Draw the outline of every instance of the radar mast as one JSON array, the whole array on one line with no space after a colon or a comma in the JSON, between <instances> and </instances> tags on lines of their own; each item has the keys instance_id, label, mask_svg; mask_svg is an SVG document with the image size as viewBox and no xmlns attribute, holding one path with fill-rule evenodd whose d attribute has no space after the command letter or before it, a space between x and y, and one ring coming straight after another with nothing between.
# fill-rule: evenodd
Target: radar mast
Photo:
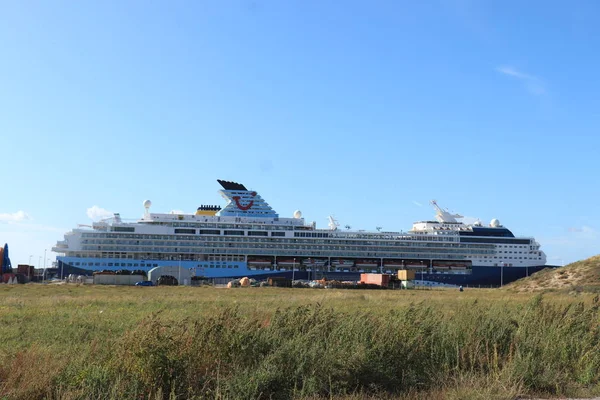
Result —
<instances>
[{"instance_id":1,"label":"radar mast","mask_svg":"<svg viewBox=\"0 0 600 400\"><path fill-rule=\"evenodd\" d=\"M440 207L437 203L436 200L431 200L430 203L434 208L436 211L436 219L441 223L454 223L459 222L455 219L458 218L463 218L463 216L459 214L451 214L447 209L445 210Z\"/></svg>"},{"instance_id":2,"label":"radar mast","mask_svg":"<svg viewBox=\"0 0 600 400\"><path fill-rule=\"evenodd\" d=\"M336 231L339 225L339 222L332 216L330 216L328 217L329 223L328 225L330 230L335 231Z\"/></svg>"}]
</instances>

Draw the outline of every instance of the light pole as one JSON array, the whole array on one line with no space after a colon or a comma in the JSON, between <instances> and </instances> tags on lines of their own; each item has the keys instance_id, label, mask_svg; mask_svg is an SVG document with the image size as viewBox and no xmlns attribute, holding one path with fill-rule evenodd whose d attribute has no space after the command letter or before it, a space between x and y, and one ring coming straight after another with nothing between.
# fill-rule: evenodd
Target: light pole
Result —
<instances>
[{"instance_id":1,"label":"light pole","mask_svg":"<svg viewBox=\"0 0 600 400\"><path fill-rule=\"evenodd\" d=\"M293 288L293 284L295 276L295 258L293 258L293 262L292 277L292 286Z\"/></svg>"},{"instance_id":2,"label":"light pole","mask_svg":"<svg viewBox=\"0 0 600 400\"><path fill-rule=\"evenodd\" d=\"M504 261L501 265L501 288L503 285L503 268L505 264Z\"/></svg>"},{"instance_id":3,"label":"light pole","mask_svg":"<svg viewBox=\"0 0 600 400\"><path fill-rule=\"evenodd\" d=\"M423 261L420 261L421 265L421 283L422 287L424 285L423 276Z\"/></svg>"},{"instance_id":4,"label":"light pole","mask_svg":"<svg viewBox=\"0 0 600 400\"><path fill-rule=\"evenodd\" d=\"M30 267L31 263L31 260L33 256L34 255L30 255L29 258L28 266L29 265Z\"/></svg>"}]
</instances>

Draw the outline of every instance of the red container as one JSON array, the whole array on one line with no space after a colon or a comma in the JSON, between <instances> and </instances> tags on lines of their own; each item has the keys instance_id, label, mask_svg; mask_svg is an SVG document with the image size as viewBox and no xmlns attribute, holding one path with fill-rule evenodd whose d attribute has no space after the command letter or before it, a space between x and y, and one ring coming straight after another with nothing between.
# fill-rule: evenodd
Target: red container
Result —
<instances>
[{"instance_id":1,"label":"red container","mask_svg":"<svg viewBox=\"0 0 600 400\"><path fill-rule=\"evenodd\" d=\"M374 284L379 286L383 286L385 287L389 285L390 279L390 275L386 274L364 273L362 274L361 275L361 283L370 284Z\"/></svg>"}]
</instances>

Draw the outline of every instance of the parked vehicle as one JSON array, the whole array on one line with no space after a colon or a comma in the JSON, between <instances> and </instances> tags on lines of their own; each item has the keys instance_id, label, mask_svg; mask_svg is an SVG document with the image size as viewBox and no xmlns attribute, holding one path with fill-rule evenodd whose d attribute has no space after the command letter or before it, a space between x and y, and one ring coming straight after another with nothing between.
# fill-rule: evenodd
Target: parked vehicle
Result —
<instances>
[{"instance_id":1,"label":"parked vehicle","mask_svg":"<svg viewBox=\"0 0 600 400\"><path fill-rule=\"evenodd\" d=\"M135 283L135 286L154 286L154 283L151 281L140 281Z\"/></svg>"}]
</instances>

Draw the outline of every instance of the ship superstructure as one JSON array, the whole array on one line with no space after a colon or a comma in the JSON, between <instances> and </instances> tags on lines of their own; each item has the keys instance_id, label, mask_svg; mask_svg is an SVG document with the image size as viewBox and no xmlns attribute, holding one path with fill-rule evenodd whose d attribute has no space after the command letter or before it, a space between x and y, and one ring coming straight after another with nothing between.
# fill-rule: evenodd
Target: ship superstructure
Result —
<instances>
[{"instance_id":1,"label":"ship superstructure","mask_svg":"<svg viewBox=\"0 0 600 400\"><path fill-rule=\"evenodd\" d=\"M307 223L299 210L290 218L280 217L258 193L238 183L218 180L222 188L219 192L226 201L225 207L202 205L194 214L150 213L151 201L143 202L145 212L140 220L125 223L118 214L89 226L81 226L69 232L52 250L61 254L57 258L59 268L66 273L89 273L99 270L148 270L161 266L178 266L189 269L194 276L211 278L226 277L290 275L293 269L297 278L313 278L325 276L348 279L357 278L361 272L379 272L394 273L399 269L416 269L418 278L424 281L454 284L474 284L493 285L517 279L544 267L547 259L534 238L516 237L495 219L485 228L480 222L471 225L460 222L461 216L444 210L433 201L437 220L415 222L409 232L356 231L339 229L336 219L330 216L328 229L318 229L314 223Z\"/></svg>"}]
</instances>

